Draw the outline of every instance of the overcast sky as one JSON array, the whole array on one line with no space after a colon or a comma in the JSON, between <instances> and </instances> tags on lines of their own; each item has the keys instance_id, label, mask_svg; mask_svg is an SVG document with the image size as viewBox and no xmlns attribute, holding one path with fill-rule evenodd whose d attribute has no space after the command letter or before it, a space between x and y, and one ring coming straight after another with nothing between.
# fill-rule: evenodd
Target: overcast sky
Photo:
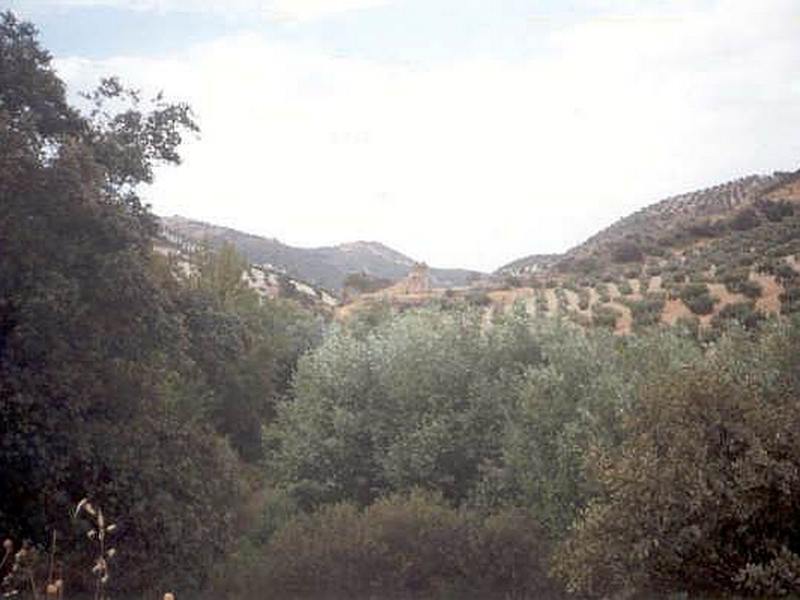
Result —
<instances>
[{"instance_id":1,"label":"overcast sky","mask_svg":"<svg viewBox=\"0 0 800 600\"><path fill-rule=\"evenodd\" d=\"M185 164L160 171L157 183L144 192L158 214L180 214L307 246L376 239L431 265L491 270L525 254L563 251L622 216L661 198L750 174L800 168L800 2L796 0L194 0L11 0L2 3L36 23L71 91L91 88L101 75L116 74L130 84L191 103L203 133L184 148Z\"/></svg>"}]
</instances>

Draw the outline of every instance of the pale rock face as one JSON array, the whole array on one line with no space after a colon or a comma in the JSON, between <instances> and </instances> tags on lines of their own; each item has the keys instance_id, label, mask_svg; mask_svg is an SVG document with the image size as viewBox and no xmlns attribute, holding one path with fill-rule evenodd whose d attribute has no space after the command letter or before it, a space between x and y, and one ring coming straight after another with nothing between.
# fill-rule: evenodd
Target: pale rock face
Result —
<instances>
[{"instance_id":1,"label":"pale rock face","mask_svg":"<svg viewBox=\"0 0 800 600\"><path fill-rule=\"evenodd\" d=\"M317 292L310 286L301 282L294 280L290 280L295 289L299 292L313 297L317 297Z\"/></svg>"}]
</instances>

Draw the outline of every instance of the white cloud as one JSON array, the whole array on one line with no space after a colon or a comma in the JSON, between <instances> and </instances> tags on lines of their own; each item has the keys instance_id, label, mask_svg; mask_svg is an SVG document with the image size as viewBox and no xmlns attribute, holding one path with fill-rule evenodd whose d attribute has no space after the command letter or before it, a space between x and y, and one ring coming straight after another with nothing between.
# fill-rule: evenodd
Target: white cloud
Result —
<instances>
[{"instance_id":1,"label":"white cloud","mask_svg":"<svg viewBox=\"0 0 800 600\"><path fill-rule=\"evenodd\" d=\"M185 214L306 245L374 238L436 265L491 268L526 253L563 250L619 216L666 195L753 172L795 168L800 157L800 89L791 77L800 68L800 39L795 34L799 11L787 0L722 0L704 12L628 13L625 18L601 18L552 31L545 51L524 61L474 60L439 66L401 66L337 57L244 34L191 48L182 54L159 59L121 58L98 62L75 58L58 61L66 80L83 85L103 70L191 101L202 122L202 140L188 144L183 167L164 170L149 194L157 212Z\"/></svg>"},{"instance_id":2,"label":"white cloud","mask_svg":"<svg viewBox=\"0 0 800 600\"><path fill-rule=\"evenodd\" d=\"M392 0L226 0L221 2L217 0L27 0L34 6L51 6L60 8L101 6L130 10L163 13L173 12L194 13L209 13L223 16L233 14L264 17L271 20L292 21L311 21L342 13L373 8L387 4Z\"/></svg>"}]
</instances>

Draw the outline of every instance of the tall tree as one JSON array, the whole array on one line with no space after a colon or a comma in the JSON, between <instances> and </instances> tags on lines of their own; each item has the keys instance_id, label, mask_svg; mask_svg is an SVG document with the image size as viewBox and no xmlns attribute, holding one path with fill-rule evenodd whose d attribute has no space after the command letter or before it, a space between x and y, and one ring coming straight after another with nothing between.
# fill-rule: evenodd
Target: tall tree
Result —
<instances>
[{"instance_id":1,"label":"tall tree","mask_svg":"<svg viewBox=\"0 0 800 600\"><path fill-rule=\"evenodd\" d=\"M168 577L172 583L199 582L231 536L231 507L237 499L236 465L223 442L201 421L183 419L175 407L194 396L183 317L176 306L172 286L155 266L150 243L153 221L137 194L139 184L151 182L156 163L179 163L177 150L184 132L197 130L187 105L166 103L160 96L148 102L110 78L88 97L92 109L85 115L67 105L64 86L52 69L49 54L38 44L35 28L7 13L0 16L0 474L0 532L41 541L55 528L69 547L69 507L88 493L121 519L120 583L135 589ZM112 113L108 101L128 107Z\"/></svg>"}]
</instances>

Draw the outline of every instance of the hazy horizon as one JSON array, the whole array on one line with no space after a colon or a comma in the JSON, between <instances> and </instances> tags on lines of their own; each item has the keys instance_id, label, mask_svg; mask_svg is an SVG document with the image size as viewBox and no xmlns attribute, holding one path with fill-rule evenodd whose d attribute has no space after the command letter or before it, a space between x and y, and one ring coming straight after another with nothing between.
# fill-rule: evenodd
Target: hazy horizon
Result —
<instances>
[{"instance_id":1,"label":"hazy horizon","mask_svg":"<svg viewBox=\"0 0 800 600\"><path fill-rule=\"evenodd\" d=\"M363 240L379 242L430 265L491 271L524 255L564 251L619 218L663 198L747 175L797 169L799 160L800 87L792 76L800 66L800 6L788 0L721 0L687 3L663 1L502 2L397 0L239 0L222 5L202 0L13 0L6 5L37 25L72 96L93 86L101 75L118 75L125 83L191 103L203 132L185 145L183 166L161 170L145 197L158 215L180 215L310 248Z\"/></svg>"}]
</instances>

